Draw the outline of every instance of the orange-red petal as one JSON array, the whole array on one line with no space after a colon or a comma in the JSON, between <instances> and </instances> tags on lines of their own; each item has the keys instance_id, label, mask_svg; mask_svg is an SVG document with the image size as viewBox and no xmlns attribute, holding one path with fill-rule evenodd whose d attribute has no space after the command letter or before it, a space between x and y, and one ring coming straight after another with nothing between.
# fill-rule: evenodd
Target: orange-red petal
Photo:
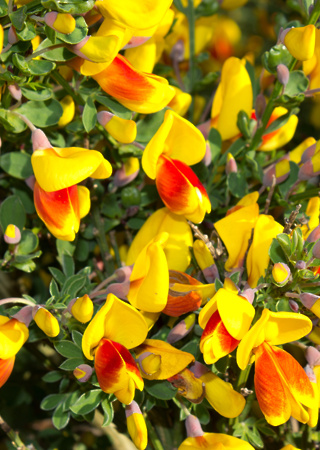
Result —
<instances>
[{"instance_id":1,"label":"orange-red petal","mask_svg":"<svg viewBox=\"0 0 320 450\"><path fill-rule=\"evenodd\" d=\"M10 357L12 358L4 359L0 359L0 388L4 385L10 376L12 372L14 365L15 360L15 356Z\"/></svg>"},{"instance_id":2,"label":"orange-red petal","mask_svg":"<svg viewBox=\"0 0 320 450\"><path fill-rule=\"evenodd\" d=\"M75 235L79 229L80 221L79 203L78 190L76 185L58 191L50 192L44 191L36 181L34 188L34 199L35 207L39 216L53 235L59 239L72 241L75 237Z\"/></svg>"},{"instance_id":3,"label":"orange-red petal","mask_svg":"<svg viewBox=\"0 0 320 450\"><path fill-rule=\"evenodd\" d=\"M232 337L227 330L223 323L217 309L212 315L206 325L200 340L200 349L203 354L204 359L207 364L211 364L215 362L222 357L229 354L236 348L240 341Z\"/></svg>"},{"instance_id":4,"label":"orange-red petal","mask_svg":"<svg viewBox=\"0 0 320 450\"><path fill-rule=\"evenodd\" d=\"M174 213L183 215L188 219L196 223L202 222L206 212L211 212L211 205L206 190L190 167L180 161L172 159L162 154L158 161L157 167L156 184L159 194L166 206Z\"/></svg>"},{"instance_id":5,"label":"orange-red petal","mask_svg":"<svg viewBox=\"0 0 320 450\"><path fill-rule=\"evenodd\" d=\"M117 99L121 104L134 111L144 114L153 113L159 111L167 105L175 95L175 91L164 78L136 70L123 56L118 55L110 65L101 72L92 76L105 92Z\"/></svg>"}]
</instances>

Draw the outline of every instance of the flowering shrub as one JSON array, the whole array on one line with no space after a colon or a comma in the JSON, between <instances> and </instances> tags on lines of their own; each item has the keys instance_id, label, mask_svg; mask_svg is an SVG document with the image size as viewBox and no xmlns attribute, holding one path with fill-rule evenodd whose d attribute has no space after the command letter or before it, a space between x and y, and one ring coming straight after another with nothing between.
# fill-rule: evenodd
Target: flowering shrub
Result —
<instances>
[{"instance_id":1,"label":"flowering shrub","mask_svg":"<svg viewBox=\"0 0 320 450\"><path fill-rule=\"evenodd\" d=\"M4 433L0 448L58 449L203 449L317 449L320 438L318 419L320 396L320 203L319 192L320 158L319 132L320 52L319 30L320 0L257 2L230 0L0 0L0 124L1 128L0 185L1 270L0 331L0 425Z\"/></svg>"}]
</instances>

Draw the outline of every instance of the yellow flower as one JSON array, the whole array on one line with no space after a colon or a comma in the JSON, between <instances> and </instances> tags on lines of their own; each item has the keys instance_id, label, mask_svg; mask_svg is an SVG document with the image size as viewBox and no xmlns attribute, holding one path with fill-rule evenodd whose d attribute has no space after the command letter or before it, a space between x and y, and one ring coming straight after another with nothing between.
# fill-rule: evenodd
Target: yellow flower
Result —
<instances>
[{"instance_id":1,"label":"yellow flower","mask_svg":"<svg viewBox=\"0 0 320 450\"><path fill-rule=\"evenodd\" d=\"M293 57L301 61L309 60L313 57L315 49L316 29L314 25L308 25L304 27L291 28L286 34L284 38L284 43L287 48Z\"/></svg>"},{"instance_id":2,"label":"yellow flower","mask_svg":"<svg viewBox=\"0 0 320 450\"><path fill-rule=\"evenodd\" d=\"M78 321L82 323L86 323L91 320L94 310L93 303L89 296L86 294L82 297L80 297L75 300L72 304L70 309L72 314Z\"/></svg>"},{"instance_id":3,"label":"yellow flower","mask_svg":"<svg viewBox=\"0 0 320 450\"><path fill-rule=\"evenodd\" d=\"M223 140L231 139L238 135L240 132L237 126L238 113L243 110L250 118L252 107L253 97L251 81L248 73L245 67L245 61L234 57L230 57L225 62L222 68L221 76L221 80L216 92L213 103L211 113L211 126L218 130Z\"/></svg>"},{"instance_id":4,"label":"yellow flower","mask_svg":"<svg viewBox=\"0 0 320 450\"><path fill-rule=\"evenodd\" d=\"M37 307L36 306L35 311L33 318L36 323L41 330L48 336L51 337L57 337L60 331L60 328L58 320L46 309L42 307Z\"/></svg>"},{"instance_id":5,"label":"yellow flower","mask_svg":"<svg viewBox=\"0 0 320 450\"><path fill-rule=\"evenodd\" d=\"M63 113L59 120L58 125L59 127L63 127L65 126L72 121L73 118L75 113L75 104L72 97L70 95L66 95L60 102L60 106L61 105L63 109Z\"/></svg>"}]
</instances>

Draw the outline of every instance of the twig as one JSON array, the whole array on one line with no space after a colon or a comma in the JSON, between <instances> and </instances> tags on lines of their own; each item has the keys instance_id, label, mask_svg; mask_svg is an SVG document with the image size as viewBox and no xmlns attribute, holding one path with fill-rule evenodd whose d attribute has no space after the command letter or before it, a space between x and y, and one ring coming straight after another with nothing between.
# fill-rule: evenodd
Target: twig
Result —
<instances>
[{"instance_id":1,"label":"twig","mask_svg":"<svg viewBox=\"0 0 320 450\"><path fill-rule=\"evenodd\" d=\"M18 303L33 306L35 306L35 303L29 300L23 298L19 298L11 297L13 298L8 298L0 300L0 306L1 306L5 304L14 303L14 304Z\"/></svg>"},{"instance_id":2,"label":"twig","mask_svg":"<svg viewBox=\"0 0 320 450\"><path fill-rule=\"evenodd\" d=\"M269 192L265 203L264 214L267 214L270 206L273 194L275 189L276 183L276 179L275 175L272 175L272 184L271 184Z\"/></svg>"},{"instance_id":3,"label":"twig","mask_svg":"<svg viewBox=\"0 0 320 450\"><path fill-rule=\"evenodd\" d=\"M24 444L19 435L18 432L14 431L3 419L0 415L0 427L10 440L12 445L19 450L35 450L35 448L32 443L27 446Z\"/></svg>"},{"instance_id":4,"label":"twig","mask_svg":"<svg viewBox=\"0 0 320 450\"><path fill-rule=\"evenodd\" d=\"M302 205L300 204L298 204L295 210L290 213L289 219L286 220L286 224L284 228L283 233L289 234L292 230L291 228L297 216L298 215Z\"/></svg>"},{"instance_id":5,"label":"twig","mask_svg":"<svg viewBox=\"0 0 320 450\"><path fill-rule=\"evenodd\" d=\"M205 244L209 250L214 260L218 256L215 249L212 243L209 239L209 237L201 232L197 226L192 223L193 222L188 221L188 223L192 229L195 237L201 239Z\"/></svg>"}]
</instances>

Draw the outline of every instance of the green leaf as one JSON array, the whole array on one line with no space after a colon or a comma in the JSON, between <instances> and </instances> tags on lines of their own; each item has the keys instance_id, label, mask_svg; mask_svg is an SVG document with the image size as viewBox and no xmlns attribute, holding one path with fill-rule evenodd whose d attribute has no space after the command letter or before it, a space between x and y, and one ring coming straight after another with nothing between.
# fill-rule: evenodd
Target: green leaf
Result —
<instances>
[{"instance_id":1,"label":"green leaf","mask_svg":"<svg viewBox=\"0 0 320 450\"><path fill-rule=\"evenodd\" d=\"M95 100L104 106L106 106L111 112L120 117L124 119L131 119L132 115L132 112L119 103L115 101L115 100L105 96L99 95L95 95Z\"/></svg>"},{"instance_id":2,"label":"green leaf","mask_svg":"<svg viewBox=\"0 0 320 450\"><path fill-rule=\"evenodd\" d=\"M21 202L24 206L25 211L27 214L31 214L35 213L35 208L32 195L32 190L28 191L20 189L13 187L12 189L13 193L19 197Z\"/></svg>"},{"instance_id":3,"label":"green leaf","mask_svg":"<svg viewBox=\"0 0 320 450\"><path fill-rule=\"evenodd\" d=\"M63 376L64 375L60 372L56 371L52 371L46 374L42 377L42 380L48 383L53 383L59 381Z\"/></svg>"},{"instance_id":4,"label":"green leaf","mask_svg":"<svg viewBox=\"0 0 320 450\"><path fill-rule=\"evenodd\" d=\"M27 126L24 121L23 121L13 113L9 111L2 109L0 109L0 122L4 127L7 131L18 134L25 130Z\"/></svg>"},{"instance_id":5,"label":"green leaf","mask_svg":"<svg viewBox=\"0 0 320 450\"><path fill-rule=\"evenodd\" d=\"M33 171L31 163L31 158L29 154L22 152L12 152L3 154L0 158L0 165L3 170L10 175L16 178L21 179L25 179L32 175Z\"/></svg>"},{"instance_id":6,"label":"green leaf","mask_svg":"<svg viewBox=\"0 0 320 450\"><path fill-rule=\"evenodd\" d=\"M72 338L74 343L81 349L82 349L82 340L83 334L76 330L73 330L72 333Z\"/></svg>"},{"instance_id":7,"label":"green leaf","mask_svg":"<svg viewBox=\"0 0 320 450\"><path fill-rule=\"evenodd\" d=\"M28 75L33 75L37 76L44 75L49 73L54 69L56 65L52 61L39 60L35 60L27 61L23 56L18 54L14 54L12 60L13 64L25 74Z\"/></svg>"},{"instance_id":8,"label":"green leaf","mask_svg":"<svg viewBox=\"0 0 320 450\"><path fill-rule=\"evenodd\" d=\"M75 344L73 342L65 340L63 340L55 344L55 348L58 353L67 358L81 358L83 357L81 349Z\"/></svg>"},{"instance_id":9,"label":"green leaf","mask_svg":"<svg viewBox=\"0 0 320 450\"><path fill-rule=\"evenodd\" d=\"M1 205L0 210L0 224L2 229L4 233L6 229L9 224L16 225L21 231L24 227L26 222L26 214L23 206L18 196L14 195L6 198Z\"/></svg>"},{"instance_id":10,"label":"green leaf","mask_svg":"<svg viewBox=\"0 0 320 450\"><path fill-rule=\"evenodd\" d=\"M59 269L53 267L49 267L49 270L52 275L58 282L62 287L65 283L66 277Z\"/></svg>"},{"instance_id":11,"label":"green leaf","mask_svg":"<svg viewBox=\"0 0 320 450\"><path fill-rule=\"evenodd\" d=\"M49 395L43 399L40 405L40 408L43 410L50 410L54 409L63 401L64 397L64 395L62 394L53 394Z\"/></svg>"},{"instance_id":12,"label":"green leaf","mask_svg":"<svg viewBox=\"0 0 320 450\"><path fill-rule=\"evenodd\" d=\"M32 101L25 103L19 108L18 107L17 112L24 115L36 126L41 128L56 125L62 115L63 111L62 107L58 101L54 99L51 99L44 102ZM41 114L38 112L41 111Z\"/></svg>"},{"instance_id":13,"label":"green leaf","mask_svg":"<svg viewBox=\"0 0 320 450\"><path fill-rule=\"evenodd\" d=\"M6 0L0 0L0 17L3 17L8 15L8 6L6 2L4 1Z\"/></svg>"},{"instance_id":14,"label":"green leaf","mask_svg":"<svg viewBox=\"0 0 320 450\"><path fill-rule=\"evenodd\" d=\"M70 358L63 362L59 367L60 369L68 371L72 371L77 367L82 364L86 363L85 359L83 358Z\"/></svg>"},{"instance_id":15,"label":"green leaf","mask_svg":"<svg viewBox=\"0 0 320 450\"><path fill-rule=\"evenodd\" d=\"M16 34L20 41L29 41L35 38L37 34L35 28L34 24L30 22L27 22L24 27L20 31L16 29Z\"/></svg>"},{"instance_id":16,"label":"green leaf","mask_svg":"<svg viewBox=\"0 0 320 450\"><path fill-rule=\"evenodd\" d=\"M75 55L65 47L59 47L61 48L56 48L52 50L50 50L42 54L41 57L48 60L56 62L62 62L67 61L75 57ZM37 51L48 47L52 47L54 44L50 39L44 39L46 40L42 41L40 45L38 46ZM61 44L63 42L57 39L56 43L55 44Z\"/></svg>"},{"instance_id":17,"label":"green leaf","mask_svg":"<svg viewBox=\"0 0 320 450\"><path fill-rule=\"evenodd\" d=\"M66 427L70 419L70 414L69 412L64 410L64 407L62 403L58 405L58 406L55 410L52 417L52 422L56 429L60 430Z\"/></svg>"},{"instance_id":18,"label":"green leaf","mask_svg":"<svg viewBox=\"0 0 320 450\"><path fill-rule=\"evenodd\" d=\"M94 6L94 0L42 0L41 2L44 7L55 11L63 13L78 14L83 14L91 10Z\"/></svg>"},{"instance_id":19,"label":"green leaf","mask_svg":"<svg viewBox=\"0 0 320 450\"><path fill-rule=\"evenodd\" d=\"M220 133L215 128L211 128L208 137L212 158L212 163L215 163L219 157L221 153L222 141Z\"/></svg>"},{"instance_id":20,"label":"green leaf","mask_svg":"<svg viewBox=\"0 0 320 450\"><path fill-rule=\"evenodd\" d=\"M291 253L291 242L290 238L287 234L283 233L280 233L276 238L280 245L283 250L283 251L288 257Z\"/></svg>"},{"instance_id":21,"label":"green leaf","mask_svg":"<svg viewBox=\"0 0 320 450\"><path fill-rule=\"evenodd\" d=\"M69 44L77 44L87 36L88 28L88 27L84 18L82 17L77 17L76 19L75 17L76 23L76 27L73 32L69 34L65 34L57 32L56 35L58 39Z\"/></svg>"},{"instance_id":22,"label":"green leaf","mask_svg":"<svg viewBox=\"0 0 320 450\"><path fill-rule=\"evenodd\" d=\"M113 404L109 402L109 400L108 399L104 399L101 403L102 408L104 413L104 418L102 426L104 427L105 426L109 425L113 420L114 415Z\"/></svg>"},{"instance_id":23,"label":"green leaf","mask_svg":"<svg viewBox=\"0 0 320 450\"><path fill-rule=\"evenodd\" d=\"M155 381L145 380L145 389L149 394L158 399L165 400L169 400L176 396L177 390L169 382L165 380L161 381Z\"/></svg>"},{"instance_id":24,"label":"green leaf","mask_svg":"<svg viewBox=\"0 0 320 450\"><path fill-rule=\"evenodd\" d=\"M98 407L101 401L105 394L104 393L101 389L95 389L85 393L71 406L70 405L70 410L76 414L83 415L90 413L92 411Z\"/></svg>"},{"instance_id":25,"label":"green leaf","mask_svg":"<svg viewBox=\"0 0 320 450\"><path fill-rule=\"evenodd\" d=\"M62 294L63 296L68 295L72 298L76 297L77 293L85 286L87 280L87 276L82 274L78 274L76 275L70 276L65 283L62 290Z\"/></svg>"},{"instance_id":26,"label":"green leaf","mask_svg":"<svg viewBox=\"0 0 320 450\"><path fill-rule=\"evenodd\" d=\"M82 120L85 129L88 134L95 126L97 121L97 111L93 100L92 97L88 97L83 111Z\"/></svg>"},{"instance_id":27,"label":"green leaf","mask_svg":"<svg viewBox=\"0 0 320 450\"><path fill-rule=\"evenodd\" d=\"M52 297L59 298L60 296L60 292L56 281L52 277L49 287L49 291Z\"/></svg>"},{"instance_id":28,"label":"green leaf","mask_svg":"<svg viewBox=\"0 0 320 450\"><path fill-rule=\"evenodd\" d=\"M289 80L287 84L284 89L284 95L290 97L290 98L294 97L300 93L304 93L307 89L309 84L309 80L306 76L303 71L299 70L297 70L290 72L289 79Z\"/></svg>"},{"instance_id":29,"label":"green leaf","mask_svg":"<svg viewBox=\"0 0 320 450\"><path fill-rule=\"evenodd\" d=\"M273 263L284 262L286 261L286 256L282 248L279 243L276 239L273 239L272 243L269 249L269 254L270 258Z\"/></svg>"},{"instance_id":30,"label":"green leaf","mask_svg":"<svg viewBox=\"0 0 320 450\"><path fill-rule=\"evenodd\" d=\"M289 305L289 299L280 299L276 304L276 311L278 312L283 311L288 312L292 312L292 311Z\"/></svg>"},{"instance_id":31,"label":"green leaf","mask_svg":"<svg viewBox=\"0 0 320 450\"><path fill-rule=\"evenodd\" d=\"M144 143L149 142L159 128L163 122L166 109L165 108L157 113L146 115L145 118L137 122L137 134L136 141Z\"/></svg>"},{"instance_id":32,"label":"green leaf","mask_svg":"<svg viewBox=\"0 0 320 450\"><path fill-rule=\"evenodd\" d=\"M240 198L244 197L246 195L248 188L247 183L245 178L241 173L237 172L232 172L228 175L227 180L227 184L229 189L233 196Z\"/></svg>"},{"instance_id":33,"label":"green leaf","mask_svg":"<svg viewBox=\"0 0 320 450\"><path fill-rule=\"evenodd\" d=\"M23 29L25 20L26 20L27 7L25 6L24 6L9 14L9 17L12 24L18 31Z\"/></svg>"},{"instance_id":34,"label":"green leaf","mask_svg":"<svg viewBox=\"0 0 320 450\"><path fill-rule=\"evenodd\" d=\"M290 171L288 177L283 183L279 184L279 191L284 198L290 189L298 179L299 167L297 164L292 161L289 162L290 167Z\"/></svg>"},{"instance_id":35,"label":"green leaf","mask_svg":"<svg viewBox=\"0 0 320 450\"><path fill-rule=\"evenodd\" d=\"M17 254L24 255L28 255L33 252L35 251L39 244L39 242L38 237L30 230L26 230L26 229L22 231L21 236L21 240L17 248Z\"/></svg>"}]
</instances>

